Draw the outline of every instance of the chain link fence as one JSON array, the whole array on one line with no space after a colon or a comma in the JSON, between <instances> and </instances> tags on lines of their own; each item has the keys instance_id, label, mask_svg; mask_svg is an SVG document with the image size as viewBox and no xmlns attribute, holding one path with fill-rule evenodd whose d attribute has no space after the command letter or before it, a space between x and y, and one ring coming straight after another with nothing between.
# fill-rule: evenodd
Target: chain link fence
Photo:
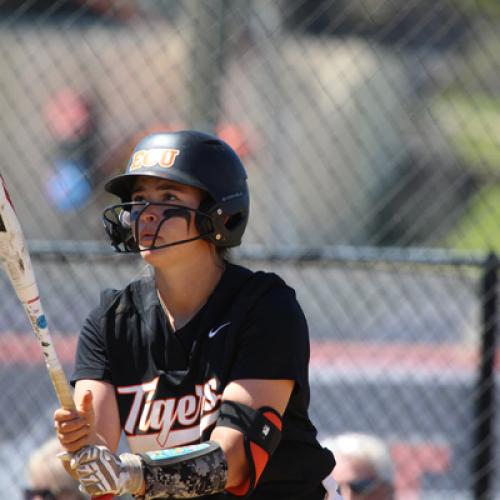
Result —
<instances>
[{"instance_id":1,"label":"chain link fence","mask_svg":"<svg viewBox=\"0 0 500 500\"><path fill-rule=\"evenodd\" d=\"M247 167L252 197L251 216L243 247L232 256L249 267L275 270L294 286L308 318L311 335L312 413L322 440L349 430L375 432L389 443L396 466L398 498L500 498L500 481L493 475L500 428L494 414L498 405L498 367L494 367L496 316L496 283L485 289L487 254L500 250L500 58L500 6L496 0L412 0L405 2L372 0L5 0L0 1L0 167L29 241L50 325L65 367L70 373L79 326L105 286L120 287L144 271L140 259L110 255L100 221L101 209L112 200L102 192L105 179L121 170L136 141L150 131L196 128L217 133L236 149ZM0 279L1 420L0 441L1 499L21 498L27 456L52 433L51 417L57 403L25 316L2 272Z\"/></svg>"}]
</instances>

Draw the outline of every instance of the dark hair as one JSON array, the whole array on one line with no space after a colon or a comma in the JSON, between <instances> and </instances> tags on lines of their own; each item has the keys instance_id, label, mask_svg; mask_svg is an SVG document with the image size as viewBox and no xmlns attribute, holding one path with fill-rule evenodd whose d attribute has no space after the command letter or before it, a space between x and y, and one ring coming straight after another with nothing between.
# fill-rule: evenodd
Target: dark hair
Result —
<instances>
[{"instance_id":1,"label":"dark hair","mask_svg":"<svg viewBox=\"0 0 500 500\"><path fill-rule=\"evenodd\" d=\"M216 247L216 252L219 258L224 261L231 261L231 259L230 248L224 247Z\"/></svg>"}]
</instances>

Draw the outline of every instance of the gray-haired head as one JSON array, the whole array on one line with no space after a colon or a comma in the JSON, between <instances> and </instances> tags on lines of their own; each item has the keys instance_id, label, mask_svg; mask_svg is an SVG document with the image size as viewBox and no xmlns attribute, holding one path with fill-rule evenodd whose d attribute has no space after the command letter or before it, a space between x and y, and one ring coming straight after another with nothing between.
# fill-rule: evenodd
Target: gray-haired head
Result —
<instances>
[{"instance_id":1,"label":"gray-haired head","mask_svg":"<svg viewBox=\"0 0 500 500\"><path fill-rule=\"evenodd\" d=\"M379 479L389 484L393 484L394 480L394 468L389 449L382 439L370 434L352 432L341 434L323 441L322 444L330 449L334 454L338 462L343 457L347 457L358 460L370 465Z\"/></svg>"},{"instance_id":2,"label":"gray-haired head","mask_svg":"<svg viewBox=\"0 0 500 500\"><path fill-rule=\"evenodd\" d=\"M66 495L70 494L72 499L77 500L87 499L89 497L78 490L79 483L68 474L57 455L61 451L59 443L55 437L45 442L31 454L27 464L26 470L27 480L30 488L44 490L48 490L55 495L60 495L63 491ZM67 496L65 498L71 497Z\"/></svg>"}]
</instances>

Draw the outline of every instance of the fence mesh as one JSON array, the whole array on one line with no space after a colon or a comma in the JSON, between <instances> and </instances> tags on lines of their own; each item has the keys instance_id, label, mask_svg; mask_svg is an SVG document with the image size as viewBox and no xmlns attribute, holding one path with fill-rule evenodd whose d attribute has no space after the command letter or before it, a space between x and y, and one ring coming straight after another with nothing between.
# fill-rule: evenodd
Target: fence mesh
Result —
<instances>
[{"instance_id":1,"label":"fence mesh","mask_svg":"<svg viewBox=\"0 0 500 500\"><path fill-rule=\"evenodd\" d=\"M112 201L102 190L106 178L121 171L136 141L150 131L194 128L216 132L235 148L247 167L252 198L250 222L238 258L251 267L275 270L294 286L308 318L311 336L312 413L322 440L351 429L373 432L388 440L396 466L398 494L401 498L470 498L477 478L471 466L478 448L498 444L498 421L486 443L477 442L475 428L484 415L477 414L478 382L484 294L479 256L499 249L500 81L500 7L495 0L416 0L393 2L386 0L24 0L0 0L0 166L26 234L35 249L34 264L49 319L65 368L70 372L78 327L104 287L120 287L144 270L139 260L99 253L105 238L100 221L101 208ZM0 442L1 498L18 498L25 483L24 465L30 452L52 433L51 416L57 403L23 312L2 272L0 278L1 414ZM385 248L442 249L441 264L425 264L426 258L381 261L378 257ZM471 258L457 261L450 257L454 251ZM496 477L492 488L499 497L500 485ZM308 259L284 258L295 252ZM492 459L487 469L499 468Z\"/></svg>"}]
</instances>

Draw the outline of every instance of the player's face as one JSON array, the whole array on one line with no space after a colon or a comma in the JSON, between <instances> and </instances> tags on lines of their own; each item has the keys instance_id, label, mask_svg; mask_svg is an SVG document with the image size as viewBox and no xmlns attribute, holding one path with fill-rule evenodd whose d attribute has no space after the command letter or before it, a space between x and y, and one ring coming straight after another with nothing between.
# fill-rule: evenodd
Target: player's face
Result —
<instances>
[{"instance_id":1,"label":"player's face","mask_svg":"<svg viewBox=\"0 0 500 500\"><path fill-rule=\"evenodd\" d=\"M333 473L335 479L338 485L339 491L344 500L390 500L393 498L392 493L392 489L383 481L379 479L371 466L365 463L346 457L340 457Z\"/></svg>"},{"instance_id":2,"label":"player's face","mask_svg":"<svg viewBox=\"0 0 500 500\"><path fill-rule=\"evenodd\" d=\"M181 207L197 209L203 197L203 192L195 188L167 180L142 176L135 182L130 201L137 202L146 201L154 204L146 207L140 205L132 211L132 226L135 238L142 252L142 256L153 264L153 260L163 255L176 253L185 255L194 249L197 245L207 243L198 240L180 245L158 249L149 250L152 245L159 246L197 237L199 233L194 222L195 212L188 210L182 210ZM153 203L169 203L172 207L161 206ZM176 210L177 205L180 209Z\"/></svg>"}]
</instances>

